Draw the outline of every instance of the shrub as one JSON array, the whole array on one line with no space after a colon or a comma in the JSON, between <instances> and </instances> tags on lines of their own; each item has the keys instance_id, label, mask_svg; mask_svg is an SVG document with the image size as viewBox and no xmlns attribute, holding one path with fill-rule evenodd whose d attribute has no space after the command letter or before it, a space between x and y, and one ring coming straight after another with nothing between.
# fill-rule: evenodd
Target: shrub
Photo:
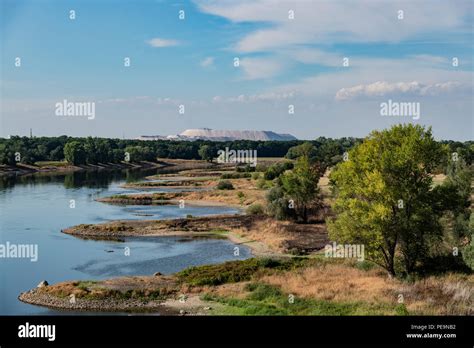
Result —
<instances>
[{"instance_id":1,"label":"shrub","mask_svg":"<svg viewBox=\"0 0 474 348\"><path fill-rule=\"evenodd\" d=\"M270 166L264 173L264 178L267 180L272 180L278 177L287 170L293 169L293 163L288 161L280 163L276 163Z\"/></svg>"},{"instance_id":2,"label":"shrub","mask_svg":"<svg viewBox=\"0 0 474 348\"><path fill-rule=\"evenodd\" d=\"M250 178L251 176L251 174L247 172L241 172L243 173L237 172L233 172L235 173L224 173L221 175L221 179L235 179L246 178Z\"/></svg>"},{"instance_id":3,"label":"shrub","mask_svg":"<svg viewBox=\"0 0 474 348\"><path fill-rule=\"evenodd\" d=\"M308 265L312 260L301 258L296 258L280 260L264 258L264 259L251 258L246 260L238 261L230 261L220 264L197 266L188 268L176 273L178 280L183 283L195 286L212 285L217 285L251 280L254 274L260 271L269 270L278 270L280 271L296 269Z\"/></svg>"},{"instance_id":4,"label":"shrub","mask_svg":"<svg viewBox=\"0 0 474 348\"><path fill-rule=\"evenodd\" d=\"M246 213L250 215L260 215L264 214L264 207L260 204L252 204L246 209Z\"/></svg>"},{"instance_id":5,"label":"shrub","mask_svg":"<svg viewBox=\"0 0 474 348\"><path fill-rule=\"evenodd\" d=\"M268 189L272 187L272 182L268 181L263 178L259 178L256 184L256 185L258 189Z\"/></svg>"},{"instance_id":6,"label":"shrub","mask_svg":"<svg viewBox=\"0 0 474 348\"><path fill-rule=\"evenodd\" d=\"M217 186L217 189L222 190L233 190L234 188L234 187L230 181L225 180L220 180Z\"/></svg>"},{"instance_id":7,"label":"shrub","mask_svg":"<svg viewBox=\"0 0 474 348\"><path fill-rule=\"evenodd\" d=\"M244 165L246 166L237 166L236 169L237 172L254 172L256 167L249 164Z\"/></svg>"},{"instance_id":8,"label":"shrub","mask_svg":"<svg viewBox=\"0 0 474 348\"><path fill-rule=\"evenodd\" d=\"M294 209L289 209L289 202L285 195L282 187L278 186L273 188L268 192L266 197L268 204L268 209L269 215L273 216L276 220L283 220L291 218L294 218Z\"/></svg>"}]
</instances>

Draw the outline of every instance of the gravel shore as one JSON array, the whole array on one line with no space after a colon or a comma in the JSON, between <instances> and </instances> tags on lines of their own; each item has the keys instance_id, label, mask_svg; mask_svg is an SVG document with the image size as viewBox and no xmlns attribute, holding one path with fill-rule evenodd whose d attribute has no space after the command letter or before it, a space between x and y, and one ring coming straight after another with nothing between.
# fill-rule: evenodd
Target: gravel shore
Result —
<instances>
[{"instance_id":1,"label":"gravel shore","mask_svg":"<svg viewBox=\"0 0 474 348\"><path fill-rule=\"evenodd\" d=\"M180 313L177 310L163 305L163 301L146 301L135 299L117 299L113 298L99 299L85 299L77 298L73 301L68 297L62 298L42 292L36 288L29 291L21 293L18 298L21 301L29 304L38 305L59 310L87 311L114 312L156 312L162 315L175 315Z\"/></svg>"}]
</instances>

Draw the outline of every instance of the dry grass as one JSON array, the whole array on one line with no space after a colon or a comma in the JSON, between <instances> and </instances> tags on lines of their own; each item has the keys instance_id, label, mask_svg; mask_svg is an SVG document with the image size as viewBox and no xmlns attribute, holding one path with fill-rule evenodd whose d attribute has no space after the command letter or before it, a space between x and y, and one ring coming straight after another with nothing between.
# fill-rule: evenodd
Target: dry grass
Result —
<instances>
[{"instance_id":1,"label":"dry grass","mask_svg":"<svg viewBox=\"0 0 474 348\"><path fill-rule=\"evenodd\" d=\"M261 221L257 221L252 227L251 229L241 228L235 231L237 233L241 236L249 240L252 240L260 242L266 245L272 250L276 252L284 252L284 242L288 237L286 233L279 227L285 222L280 222L275 220L269 219L262 219Z\"/></svg>"},{"instance_id":2,"label":"dry grass","mask_svg":"<svg viewBox=\"0 0 474 348\"><path fill-rule=\"evenodd\" d=\"M448 274L443 276L431 277L418 281L413 284L403 284L399 289L408 304L406 307L415 312L432 315L474 315L474 275Z\"/></svg>"},{"instance_id":3,"label":"dry grass","mask_svg":"<svg viewBox=\"0 0 474 348\"><path fill-rule=\"evenodd\" d=\"M326 229L324 224L299 224L289 221L278 221L271 218L262 218L254 222L250 228L242 228L235 231L241 236L250 240L254 240L262 243L268 246L272 250L276 252L288 252L293 249L304 250L310 252L321 249L328 242Z\"/></svg>"},{"instance_id":4,"label":"dry grass","mask_svg":"<svg viewBox=\"0 0 474 348\"><path fill-rule=\"evenodd\" d=\"M397 281L381 276L380 272L376 271L367 272L343 265L333 264L329 264L286 273L266 276L261 280L267 283L278 286L285 292L294 294L302 297L332 301L345 302L360 301L372 303L379 303L381 302L392 303L396 302L396 297L392 296L391 292L396 290L397 286Z\"/></svg>"},{"instance_id":5,"label":"dry grass","mask_svg":"<svg viewBox=\"0 0 474 348\"><path fill-rule=\"evenodd\" d=\"M363 271L343 264L323 264L323 265L285 273L264 276L261 281L281 288L285 293L289 293L306 298L342 302L351 302L358 301L370 304L386 304L394 306L398 304L399 295L403 295L403 302L410 313L424 315L474 315L474 275L465 275L451 274L423 279L410 284L396 279L389 279L382 270Z\"/></svg>"},{"instance_id":6,"label":"dry grass","mask_svg":"<svg viewBox=\"0 0 474 348\"><path fill-rule=\"evenodd\" d=\"M173 196L190 201L214 202L232 205L237 205L248 206L252 204L265 204L265 191L257 189L255 186L255 181L246 179L225 179L231 182L234 187L234 190L219 190L215 189L203 191L199 191L164 194L164 195L169 197ZM238 192L243 192L243 198L239 197ZM217 185L217 179L214 184L213 186Z\"/></svg>"},{"instance_id":7,"label":"dry grass","mask_svg":"<svg viewBox=\"0 0 474 348\"><path fill-rule=\"evenodd\" d=\"M245 298L248 293L249 292L245 289L247 284L250 282L241 282L235 283L224 284L217 287L207 287L203 292L208 293L222 297L227 297L241 299Z\"/></svg>"}]
</instances>

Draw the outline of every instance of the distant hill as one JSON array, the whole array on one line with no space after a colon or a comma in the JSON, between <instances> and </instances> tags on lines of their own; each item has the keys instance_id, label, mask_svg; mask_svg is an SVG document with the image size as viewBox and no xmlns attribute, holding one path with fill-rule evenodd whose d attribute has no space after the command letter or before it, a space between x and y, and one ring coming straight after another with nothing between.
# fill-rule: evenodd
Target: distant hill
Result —
<instances>
[{"instance_id":1,"label":"distant hill","mask_svg":"<svg viewBox=\"0 0 474 348\"><path fill-rule=\"evenodd\" d=\"M207 128L202 128L198 129L188 129L177 135L163 136L155 135L157 136L140 136L139 140L157 140L161 139L174 140L200 140L223 141L243 140L264 141L280 141L297 140L297 138L290 134L281 134L270 131L239 130L215 130Z\"/></svg>"}]
</instances>

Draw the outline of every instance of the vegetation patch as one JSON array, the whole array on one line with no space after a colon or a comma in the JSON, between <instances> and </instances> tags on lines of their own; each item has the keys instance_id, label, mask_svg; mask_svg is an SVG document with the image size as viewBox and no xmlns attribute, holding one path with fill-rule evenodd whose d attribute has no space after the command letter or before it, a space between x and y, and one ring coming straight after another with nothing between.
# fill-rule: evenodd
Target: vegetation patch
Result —
<instances>
[{"instance_id":1,"label":"vegetation patch","mask_svg":"<svg viewBox=\"0 0 474 348\"><path fill-rule=\"evenodd\" d=\"M221 179L234 179L249 178L253 175L252 174L247 172L235 172L233 173L224 173L221 175Z\"/></svg>"},{"instance_id":2,"label":"vegetation patch","mask_svg":"<svg viewBox=\"0 0 474 348\"><path fill-rule=\"evenodd\" d=\"M256 315L329 315L333 316L394 314L407 315L408 311L404 308L400 308L395 305L372 304L361 302L338 302L323 300L318 300L295 297L291 295L283 293L279 288L271 285L251 283L246 286L246 290L249 292L244 299L230 298L208 294L203 297L205 300L218 302L227 305L223 310L223 314Z\"/></svg>"},{"instance_id":3,"label":"vegetation patch","mask_svg":"<svg viewBox=\"0 0 474 348\"><path fill-rule=\"evenodd\" d=\"M176 274L177 277L180 282L195 286L203 286L207 285L214 286L228 283L232 283L251 280L256 273L274 270L280 271L294 269L308 265L312 260L302 258L280 259L282 260L264 258L262 259L253 258L241 261L229 261L222 264L198 266L188 268Z\"/></svg>"},{"instance_id":4,"label":"vegetation patch","mask_svg":"<svg viewBox=\"0 0 474 348\"><path fill-rule=\"evenodd\" d=\"M218 191L219 190L233 190L234 188L233 184L230 181L226 180L220 180L217 186Z\"/></svg>"}]
</instances>

